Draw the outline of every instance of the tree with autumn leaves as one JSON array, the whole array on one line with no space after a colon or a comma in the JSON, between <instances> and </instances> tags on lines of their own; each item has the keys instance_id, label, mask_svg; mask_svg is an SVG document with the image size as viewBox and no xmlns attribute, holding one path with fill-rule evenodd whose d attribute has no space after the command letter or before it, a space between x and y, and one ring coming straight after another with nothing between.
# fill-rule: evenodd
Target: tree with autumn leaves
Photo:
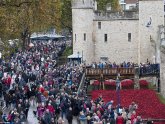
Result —
<instances>
[{"instance_id":1,"label":"tree with autumn leaves","mask_svg":"<svg viewBox=\"0 0 165 124\"><path fill-rule=\"evenodd\" d=\"M72 28L72 18L71 1L73 0L3 0L1 1L0 2L0 37L2 42L8 42L9 39L20 39L21 42L23 47L24 47L29 43L30 37L33 32L41 32L47 30L51 28L55 28L59 33L62 29L68 30L71 34ZM98 4L98 9L101 10L105 10L106 4L110 2L113 10L118 10L119 4L118 5L118 0L97 0Z\"/></svg>"},{"instance_id":2,"label":"tree with autumn leaves","mask_svg":"<svg viewBox=\"0 0 165 124\"><path fill-rule=\"evenodd\" d=\"M0 37L3 42L6 41L8 41L10 39L14 39L18 38L22 41L22 45L25 46L27 45L30 39L31 34L34 32L38 32L50 29L51 28L55 28L59 31L60 30L61 10L61 4L60 0L14 0L6 1L5 0L0 2L0 27L1 25L0 32Z\"/></svg>"}]
</instances>

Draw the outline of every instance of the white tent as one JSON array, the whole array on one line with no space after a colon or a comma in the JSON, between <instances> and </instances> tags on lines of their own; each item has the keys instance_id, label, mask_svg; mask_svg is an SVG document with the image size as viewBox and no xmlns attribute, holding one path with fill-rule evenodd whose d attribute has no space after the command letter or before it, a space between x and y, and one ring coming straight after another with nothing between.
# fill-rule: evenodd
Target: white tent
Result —
<instances>
[{"instance_id":1,"label":"white tent","mask_svg":"<svg viewBox=\"0 0 165 124\"><path fill-rule=\"evenodd\" d=\"M78 58L82 58L82 55L78 54L80 55L76 54L73 54L67 57L69 59Z\"/></svg>"},{"instance_id":2,"label":"white tent","mask_svg":"<svg viewBox=\"0 0 165 124\"><path fill-rule=\"evenodd\" d=\"M35 44L31 43L30 42L29 47L34 47L34 45Z\"/></svg>"}]
</instances>

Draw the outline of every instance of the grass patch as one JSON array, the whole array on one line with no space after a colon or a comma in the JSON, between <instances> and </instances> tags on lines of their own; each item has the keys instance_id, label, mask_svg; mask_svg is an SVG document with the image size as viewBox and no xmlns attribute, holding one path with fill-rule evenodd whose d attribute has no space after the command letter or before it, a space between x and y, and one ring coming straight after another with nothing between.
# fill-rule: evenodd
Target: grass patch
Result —
<instances>
[{"instance_id":1,"label":"grass patch","mask_svg":"<svg viewBox=\"0 0 165 124\"><path fill-rule=\"evenodd\" d=\"M153 83L149 83L148 88L151 89L155 90L156 88L156 87Z\"/></svg>"},{"instance_id":2,"label":"grass patch","mask_svg":"<svg viewBox=\"0 0 165 124\"><path fill-rule=\"evenodd\" d=\"M63 53L63 54L61 55L66 57L72 54L72 47L66 47L66 48Z\"/></svg>"},{"instance_id":3,"label":"grass patch","mask_svg":"<svg viewBox=\"0 0 165 124\"><path fill-rule=\"evenodd\" d=\"M161 102L161 103L165 104L165 99L161 94L157 94L159 99Z\"/></svg>"},{"instance_id":4,"label":"grass patch","mask_svg":"<svg viewBox=\"0 0 165 124\"><path fill-rule=\"evenodd\" d=\"M72 54L72 47L66 47L64 51L60 57L59 56L58 64L61 65L67 62L67 57Z\"/></svg>"}]
</instances>

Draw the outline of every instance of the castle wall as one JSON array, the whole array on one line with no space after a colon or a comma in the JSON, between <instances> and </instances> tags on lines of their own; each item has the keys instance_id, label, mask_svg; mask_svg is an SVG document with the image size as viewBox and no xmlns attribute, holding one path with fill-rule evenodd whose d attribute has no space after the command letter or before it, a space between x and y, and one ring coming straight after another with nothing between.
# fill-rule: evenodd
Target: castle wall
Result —
<instances>
[{"instance_id":1,"label":"castle wall","mask_svg":"<svg viewBox=\"0 0 165 124\"><path fill-rule=\"evenodd\" d=\"M139 62L146 62L147 59L152 62L153 61L153 57L156 55L157 58L157 54L155 50L155 44L154 44L150 41L153 40L155 42L159 41L158 40L158 26L164 24L164 10L163 1L161 0L141 0L143 1L139 1L139 37L140 45L139 43L140 48L139 55Z\"/></svg>"},{"instance_id":2,"label":"castle wall","mask_svg":"<svg viewBox=\"0 0 165 124\"><path fill-rule=\"evenodd\" d=\"M138 61L138 36L139 38L138 31L138 24L139 26L138 20L113 20L109 21L101 21L101 29L98 29L98 22L100 21L94 21L94 25L95 43L95 61L98 62L100 61L100 57L108 57L108 60L112 62L120 63L124 61L128 62L128 61L137 63ZM104 34L108 34L108 38L107 42L104 42ZM128 38L128 33L131 33L131 40L129 43Z\"/></svg>"}]
</instances>

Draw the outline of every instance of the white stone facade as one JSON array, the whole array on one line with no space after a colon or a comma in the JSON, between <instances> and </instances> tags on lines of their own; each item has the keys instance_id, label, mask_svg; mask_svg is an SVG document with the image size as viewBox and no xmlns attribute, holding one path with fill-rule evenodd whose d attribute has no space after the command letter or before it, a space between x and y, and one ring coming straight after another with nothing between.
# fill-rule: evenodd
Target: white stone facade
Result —
<instances>
[{"instance_id":1,"label":"white stone facade","mask_svg":"<svg viewBox=\"0 0 165 124\"><path fill-rule=\"evenodd\" d=\"M94 23L94 33L96 41L95 42L95 57L94 55L95 60L93 61L99 62L101 57L107 57L109 61L113 62L117 62L119 63L124 61L124 60L137 62L138 56L138 48L137 43L138 45L138 38L137 40L138 34L138 30L135 29L138 27L138 21L136 20L129 20L131 21L126 20L122 20L106 21L101 21L102 27L101 25L101 29L98 30L98 24L100 21L95 20ZM128 38L128 33L131 33L131 40L129 43ZM104 41L104 35L107 34L107 42Z\"/></svg>"},{"instance_id":2,"label":"white stone facade","mask_svg":"<svg viewBox=\"0 0 165 124\"><path fill-rule=\"evenodd\" d=\"M153 43L151 43L151 39L156 41L158 36L158 25L164 25L164 11L163 0L147 0L139 1L139 9L138 14L134 12L133 14L123 15L116 15L116 18L114 15L108 14L97 13L94 9L95 4L93 0L73 0L72 4L73 36L73 50L74 54L80 53L83 57L83 59L87 64L93 62L97 62L101 61L101 58L108 58L108 60L112 62L114 61L118 63L125 61L129 61L137 63L146 62L147 59L153 62L153 57L156 53L154 46L153 48ZM130 41L128 41L128 33L130 33L131 37ZM101 23L101 29L98 28L98 23ZM104 37L107 33L107 40L106 43ZM152 22L148 27L147 24L150 20Z\"/></svg>"}]
</instances>

